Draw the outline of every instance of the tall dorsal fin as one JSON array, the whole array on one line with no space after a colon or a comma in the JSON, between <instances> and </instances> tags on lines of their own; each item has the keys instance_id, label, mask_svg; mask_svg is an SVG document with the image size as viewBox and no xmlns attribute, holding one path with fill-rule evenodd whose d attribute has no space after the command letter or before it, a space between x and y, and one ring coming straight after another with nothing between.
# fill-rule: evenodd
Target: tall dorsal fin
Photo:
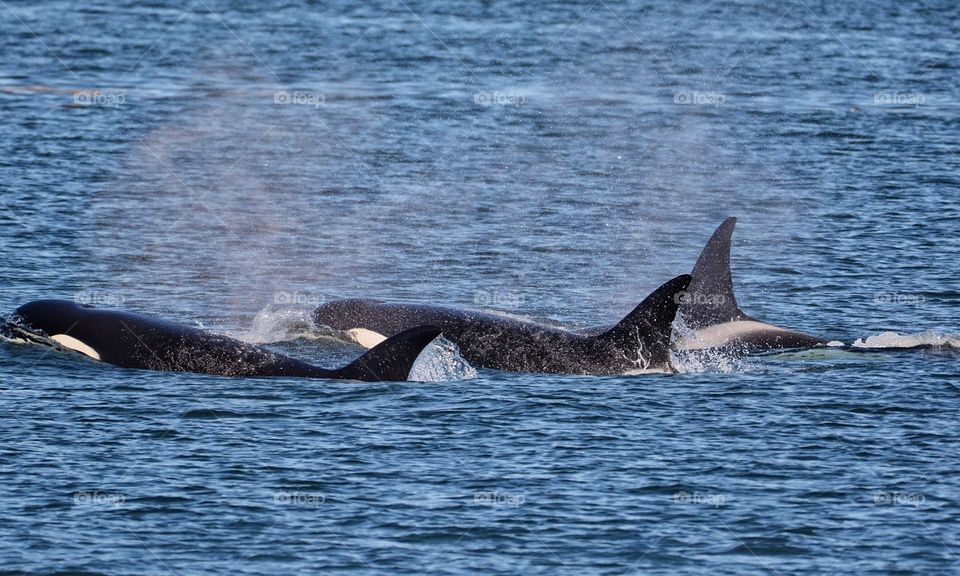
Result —
<instances>
[{"instance_id":1,"label":"tall dorsal fin","mask_svg":"<svg viewBox=\"0 0 960 576\"><path fill-rule=\"evenodd\" d=\"M738 307L733 289L730 265L730 256L732 235L736 224L736 217L729 217L718 227L703 249L692 271L692 280L680 309L684 322L689 328L698 329L730 321L750 319Z\"/></svg>"}]
</instances>

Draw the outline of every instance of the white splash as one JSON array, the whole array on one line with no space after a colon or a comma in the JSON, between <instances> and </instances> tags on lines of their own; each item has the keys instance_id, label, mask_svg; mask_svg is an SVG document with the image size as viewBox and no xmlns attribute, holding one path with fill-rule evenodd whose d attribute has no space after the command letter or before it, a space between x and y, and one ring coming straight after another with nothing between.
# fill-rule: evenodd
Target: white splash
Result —
<instances>
[{"instance_id":1,"label":"white splash","mask_svg":"<svg viewBox=\"0 0 960 576\"><path fill-rule=\"evenodd\" d=\"M320 339L313 327L310 310L293 308L279 308L269 305L259 311L254 317L249 331L229 334L233 337L250 344L267 344L287 341L302 338Z\"/></svg>"},{"instance_id":2,"label":"white splash","mask_svg":"<svg viewBox=\"0 0 960 576\"><path fill-rule=\"evenodd\" d=\"M731 373L748 372L748 365L737 355L729 350L720 348L714 349L708 348L698 349L698 347L686 348L682 344L696 341L698 332L685 324L682 313L678 313L673 324L673 329L671 351L671 363L677 373L685 374L690 373L704 373L708 372Z\"/></svg>"},{"instance_id":3,"label":"white splash","mask_svg":"<svg viewBox=\"0 0 960 576\"><path fill-rule=\"evenodd\" d=\"M671 351L671 362L676 372L682 374L715 372L720 373L743 373L751 371L750 366L739 356L723 349L712 349L684 352Z\"/></svg>"},{"instance_id":4,"label":"white splash","mask_svg":"<svg viewBox=\"0 0 960 576\"><path fill-rule=\"evenodd\" d=\"M0 342L5 342L17 344L21 344L28 343L28 340L22 336L14 325L6 318L0 318Z\"/></svg>"},{"instance_id":5,"label":"white splash","mask_svg":"<svg viewBox=\"0 0 960 576\"><path fill-rule=\"evenodd\" d=\"M460 354L456 345L441 336L425 348L415 363L409 375L407 380L423 382L435 382L465 380L477 377L477 372Z\"/></svg>"},{"instance_id":6,"label":"white splash","mask_svg":"<svg viewBox=\"0 0 960 576\"><path fill-rule=\"evenodd\" d=\"M940 334L928 331L919 333L901 335L895 332L888 331L862 339L857 339L851 347L860 348L878 349L891 348L912 348L922 346L945 347L960 349L960 335Z\"/></svg>"}]
</instances>

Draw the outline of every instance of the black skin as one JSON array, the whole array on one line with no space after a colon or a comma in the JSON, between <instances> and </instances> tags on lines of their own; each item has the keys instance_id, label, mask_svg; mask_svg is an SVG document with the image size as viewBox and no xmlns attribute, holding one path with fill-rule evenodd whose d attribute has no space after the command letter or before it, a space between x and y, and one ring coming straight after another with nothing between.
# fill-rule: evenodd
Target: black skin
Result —
<instances>
[{"instance_id":1,"label":"black skin","mask_svg":"<svg viewBox=\"0 0 960 576\"><path fill-rule=\"evenodd\" d=\"M335 329L346 330L360 326L384 335L394 334L407 326L426 321L441 327L446 338L456 343L463 358L473 366L521 372L597 374L619 374L637 367L636 363L629 362L610 345L591 337L582 337L563 330L486 313L442 307L396 304L390 304L374 300L350 299L337 301L321 307L314 315L317 322ZM330 311L331 306L367 315L368 320L362 323L341 322Z\"/></svg>"},{"instance_id":2,"label":"black skin","mask_svg":"<svg viewBox=\"0 0 960 576\"><path fill-rule=\"evenodd\" d=\"M40 300L26 304L15 311L10 328L30 339L33 334L50 337L61 334L73 337L94 349L102 361L121 367L165 371L188 372L228 376L275 376L344 379L372 381L406 379L418 355L440 332L436 327L416 327L402 333L369 351L356 361L341 369L325 369L224 336L213 334L191 327L132 312L101 310L64 300Z\"/></svg>"},{"instance_id":3,"label":"black skin","mask_svg":"<svg viewBox=\"0 0 960 576\"><path fill-rule=\"evenodd\" d=\"M438 306L387 303L370 299L350 299L334 301L320 306L314 313L314 321L337 330L368 329L388 337L411 326L425 323L437 326L443 331L444 337L457 345L463 358L476 367L519 372L605 375L620 374L639 369L672 371L669 359L669 344L673 320L679 301L677 297L687 286L690 276L682 276L665 283L618 325L603 334L586 336L561 329L489 313Z\"/></svg>"}]
</instances>

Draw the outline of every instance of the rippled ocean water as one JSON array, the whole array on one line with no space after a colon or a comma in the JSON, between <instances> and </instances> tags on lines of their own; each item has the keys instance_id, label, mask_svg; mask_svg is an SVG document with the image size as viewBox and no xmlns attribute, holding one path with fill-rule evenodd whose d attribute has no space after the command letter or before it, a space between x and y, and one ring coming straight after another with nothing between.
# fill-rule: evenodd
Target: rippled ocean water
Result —
<instances>
[{"instance_id":1,"label":"rippled ocean water","mask_svg":"<svg viewBox=\"0 0 960 576\"><path fill-rule=\"evenodd\" d=\"M960 9L952 2L759 3L445 2L110 2L0 0L0 312L37 298L55 297L144 312L243 338L326 366L360 354L308 324L309 309L331 298L360 296L485 308L572 327L613 322L664 280L690 270L704 242L725 216L738 216L732 267L740 305L760 319L860 346L686 364L675 376L578 377L474 371L435 349L417 368L422 382L372 384L288 379L241 379L123 370L32 346L0 343L0 567L6 573L162 574L225 573L549 574L956 573L960 567L958 320L960 252Z\"/></svg>"}]
</instances>

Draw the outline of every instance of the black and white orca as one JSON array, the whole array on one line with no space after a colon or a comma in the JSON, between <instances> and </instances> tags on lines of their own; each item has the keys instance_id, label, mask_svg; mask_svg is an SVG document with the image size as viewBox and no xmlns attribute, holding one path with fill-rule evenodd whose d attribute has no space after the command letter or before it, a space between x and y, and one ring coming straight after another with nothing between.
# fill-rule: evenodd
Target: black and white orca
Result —
<instances>
[{"instance_id":1,"label":"black and white orca","mask_svg":"<svg viewBox=\"0 0 960 576\"><path fill-rule=\"evenodd\" d=\"M826 345L828 340L815 336L776 326L750 317L739 308L734 292L730 265L732 236L737 221L735 217L730 217L719 226L703 249L691 273L692 280L684 296L678 313L687 331L674 342L675 350L686 351L718 349L742 353L758 352L767 350L808 348ZM607 330L610 326L596 326L576 331L582 334L596 334Z\"/></svg>"},{"instance_id":2,"label":"black and white orca","mask_svg":"<svg viewBox=\"0 0 960 576\"><path fill-rule=\"evenodd\" d=\"M721 224L704 247L690 275L678 277L657 290L619 324L590 327L571 331L494 314L440 306L397 304L370 299L350 299L333 301L320 306L314 312L314 322L348 333L353 340L368 348L405 329L421 323L433 324L442 328L446 338L457 344L463 357L474 366L512 371L605 374L621 373L633 370L670 372L670 350L679 352L716 349L731 353L747 353L767 350L807 348L826 345L829 340L755 320L739 309L734 293L730 265L731 240L737 218L730 217ZM687 330L670 345L671 323L678 311Z\"/></svg>"},{"instance_id":3,"label":"black and white orca","mask_svg":"<svg viewBox=\"0 0 960 576\"><path fill-rule=\"evenodd\" d=\"M341 379L371 381L405 381L421 351L440 334L439 328L420 325L406 329L381 343L342 369L325 369L224 336L136 313L98 309L66 300L38 300L22 306L15 311L6 328L13 336L74 351L96 360L122 367L166 371L189 372L227 376L276 376Z\"/></svg>"},{"instance_id":4,"label":"black and white orca","mask_svg":"<svg viewBox=\"0 0 960 576\"><path fill-rule=\"evenodd\" d=\"M707 243L700 255L691 274L693 278L680 310L685 326L693 330L693 334L679 339L676 344L679 349L689 350L725 348L749 352L777 349L800 349L826 345L829 341L819 337L772 325L750 317L739 308L734 292L730 263L732 236L737 220L731 216L721 224Z\"/></svg>"},{"instance_id":5,"label":"black and white orca","mask_svg":"<svg viewBox=\"0 0 960 576\"><path fill-rule=\"evenodd\" d=\"M587 374L597 375L652 372L668 373L674 371L670 361L670 346L673 320L691 278L683 274L667 282L657 289L620 322L599 334L584 335L558 328L490 313L429 305L396 304L370 299L349 299L333 301L319 306L312 316L317 324L347 332L360 344L369 347L412 326L423 324L435 325L443 331L444 337L457 345L463 358L473 366L508 371L540 373Z\"/></svg>"}]
</instances>

